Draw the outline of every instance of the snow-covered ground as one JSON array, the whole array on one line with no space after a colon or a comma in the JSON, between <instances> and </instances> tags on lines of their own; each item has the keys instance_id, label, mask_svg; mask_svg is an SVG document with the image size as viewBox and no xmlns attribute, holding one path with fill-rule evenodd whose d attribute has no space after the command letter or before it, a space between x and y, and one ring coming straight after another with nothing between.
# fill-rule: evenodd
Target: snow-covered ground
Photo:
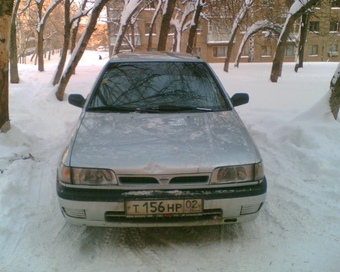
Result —
<instances>
[{"instance_id":1,"label":"snow-covered ground","mask_svg":"<svg viewBox=\"0 0 340 272\"><path fill-rule=\"evenodd\" d=\"M55 172L59 156L64 144L80 113L80 109L56 100L50 82L57 63L53 61L45 65L46 72L39 73L34 65L19 65L21 84L10 86L10 114L12 129L6 134L0 134L0 271L211 271L340 271L340 122L332 119L327 103L329 95L328 85L338 63L306 63L298 73L293 72L293 63L284 64L283 77L275 84L269 81L271 64L241 63L239 70L231 67L229 74L222 72L222 63L212 65L231 96L237 92L249 92L251 102L236 109L256 141L263 156L268 184L267 200L257 220L252 222L221 227L168 228L88 228L66 224L59 210L55 189ZM107 58L99 61L97 52L87 52L77 69L77 75L72 77L66 92L88 94L94 80Z\"/></svg>"}]
</instances>

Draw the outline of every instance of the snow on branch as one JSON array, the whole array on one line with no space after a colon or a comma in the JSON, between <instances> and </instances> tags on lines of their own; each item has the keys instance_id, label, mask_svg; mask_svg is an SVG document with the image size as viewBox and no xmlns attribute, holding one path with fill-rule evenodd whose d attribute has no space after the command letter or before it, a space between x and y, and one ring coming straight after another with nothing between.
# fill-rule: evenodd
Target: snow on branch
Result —
<instances>
[{"instance_id":1,"label":"snow on branch","mask_svg":"<svg viewBox=\"0 0 340 272\"><path fill-rule=\"evenodd\" d=\"M247 12L250 8L254 2L254 0L245 0L237 15L234 21L232 28L231 33L234 33L238 27L239 25L243 20Z\"/></svg>"},{"instance_id":2,"label":"snow on branch","mask_svg":"<svg viewBox=\"0 0 340 272\"><path fill-rule=\"evenodd\" d=\"M142 0L125 0L125 4L122 13L121 12L120 26L119 30L117 34L117 38L114 47L113 51L113 55L117 53L124 37L127 27L128 24L131 19L131 18L137 9L139 5L144 1Z\"/></svg>"},{"instance_id":3,"label":"snow on branch","mask_svg":"<svg viewBox=\"0 0 340 272\"><path fill-rule=\"evenodd\" d=\"M247 29L243 36L235 61L235 67L238 67L240 58L244 47L246 43L251 36L260 31L264 30L268 30L272 32L280 33L282 26L280 25L267 20L261 20L263 21L258 21L248 28Z\"/></svg>"},{"instance_id":4,"label":"snow on branch","mask_svg":"<svg viewBox=\"0 0 340 272\"><path fill-rule=\"evenodd\" d=\"M17 14L20 15L26 11L30 6L31 2L31 0L28 0L26 4L22 10Z\"/></svg>"},{"instance_id":5,"label":"snow on branch","mask_svg":"<svg viewBox=\"0 0 340 272\"><path fill-rule=\"evenodd\" d=\"M308 3L313 2L317 2L314 0L295 0L290 9L287 15L286 20L284 24L280 35L278 39L278 43L281 41L283 33L285 32L286 26L291 17L300 12Z\"/></svg>"},{"instance_id":6,"label":"snow on branch","mask_svg":"<svg viewBox=\"0 0 340 272\"><path fill-rule=\"evenodd\" d=\"M194 5L191 1L187 1L182 12L182 10L178 9L175 16L176 17L171 19L170 24L171 25L175 28L175 37L174 42L175 50L176 52L180 52L181 37L183 31L187 29L191 24L191 21L187 22L189 16L194 10L195 12L196 5ZM180 19L177 18L180 17Z\"/></svg>"},{"instance_id":7,"label":"snow on branch","mask_svg":"<svg viewBox=\"0 0 340 272\"><path fill-rule=\"evenodd\" d=\"M41 19L40 19L38 23L37 30L39 32L41 31L41 27L46 21L50 14L53 10L61 1L62 0L53 0L48 7L45 13ZM36 3L41 3L41 0L36 0Z\"/></svg>"},{"instance_id":8,"label":"snow on branch","mask_svg":"<svg viewBox=\"0 0 340 272\"><path fill-rule=\"evenodd\" d=\"M205 0L196 0L195 7L194 6L194 11L196 11L197 10L199 6L204 7L206 6ZM195 25L195 16L192 16L192 18L190 24L191 26ZM206 17L203 19L209 20Z\"/></svg>"}]
</instances>

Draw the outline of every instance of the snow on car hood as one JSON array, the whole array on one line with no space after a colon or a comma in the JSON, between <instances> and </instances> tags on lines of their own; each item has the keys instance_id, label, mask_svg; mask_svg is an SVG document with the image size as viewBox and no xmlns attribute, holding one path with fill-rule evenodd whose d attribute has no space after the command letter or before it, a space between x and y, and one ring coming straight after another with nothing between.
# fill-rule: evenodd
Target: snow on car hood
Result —
<instances>
[{"instance_id":1,"label":"snow on car hood","mask_svg":"<svg viewBox=\"0 0 340 272\"><path fill-rule=\"evenodd\" d=\"M76 167L94 167L111 169L117 174L163 174L196 173L211 172L215 167L229 165L249 164L260 161L259 153L247 131L237 114L233 111L225 111L223 112L174 113L151 114L143 113L95 113L87 112L74 136L73 146L70 155L70 165Z\"/></svg>"}]
</instances>

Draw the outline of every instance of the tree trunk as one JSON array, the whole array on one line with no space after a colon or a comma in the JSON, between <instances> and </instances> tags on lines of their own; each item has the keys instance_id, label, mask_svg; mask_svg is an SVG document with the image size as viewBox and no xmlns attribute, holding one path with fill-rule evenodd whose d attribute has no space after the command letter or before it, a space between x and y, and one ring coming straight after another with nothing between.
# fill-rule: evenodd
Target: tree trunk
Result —
<instances>
[{"instance_id":1,"label":"tree trunk","mask_svg":"<svg viewBox=\"0 0 340 272\"><path fill-rule=\"evenodd\" d=\"M163 8L167 11L163 14L162 19L161 26L160 30L159 39L157 50L158 51L165 51L166 49L166 45L168 33L170 25L170 22L176 3L177 0L168 0L168 6Z\"/></svg>"},{"instance_id":2,"label":"tree trunk","mask_svg":"<svg viewBox=\"0 0 340 272\"><path fill-rule=\"evenodd\" d=\"M236 35L236 30L232 35L229 41L227 48L227 52L224 65L224 71L227 72L228 72L229 68L230 59L233 46L234 39Z\"/></svg>"},{"instance_id":3,"label":"tree trunk","mask_svg":"<svg viewBox=\"0 0 340 272\"><path fill-rule=\"evenodd\" d=\"M309 12L302 14L301 28L300 33L301 31L300 38L300 39L298 47L298 62L295 66L295 72L299 72L298 71L299 68L303 68L304 57L304 53L305 43L306 41L309 28L309 24L310 14Z\"/></svg>"},{"instance_id":4,"label":"tree trunk","mask_svg":"<svg viewBox=\"0 0 340 272\"><path fill-rule=\"evenodd\" d=\"M9 55L8 49L9 43L9 36L11 20L11 15L13 7L13 1L1 1L0 6L0 132L6 132L10 129L9 108L9 82L8 77Z\"/></svg>"},{"instance_id":5,"label":"tree trunk","mask_svg":"<svg viewBox=\"0 0 340 272\"><path fill-rule=\"evenodd\" d=\"M64 28L64 39L62 51L61 56L53 82L53 86L57 85L59 83L65 64L67 56L67 53L70 42L70 33L71 29L70 16L70 0L64 0L65 19Z\"/></svg>"},{"instance_id":6,"label":"tree trunk","mask_svg":"<svg viewBox=\"0 0 340 272\"><path fill-rule=\"evenodd\" d=\"M18 8L19 8L20 0L16 0L11 19L10 40L10 82L14 84L18 84L20 80L18 70L18 64L16 35L16 19Z\"/></svg>"},{"instance_id":7,"label":"tree trunk","mask_svg":"<svg viewBox=\"0 0 340 272\"><path fill-rule=\"evenodd\" d=\"M330 83L331 97L330 95L329 104L334 118L336 121L338 116L340 104L340 63L339 63L337 68L332 79Z\"/></svg>"},{"instance_id":8,"label":"tree trunk","mask_svg":"<svg viewBox=\"0 0 340 272\"><path fill-rule=\"evenodd\" d=\"M76 41L78 29L79 28L78 25L74 27L73 27L71 31L71 38L70 53L72 54L74 50L76 45Z\"/></svg>"},{"instance_id":9,"label":"tree trunk","mask_svg":"<svg viewBox=\"0 0 340 272\"><path fill-rule=\"evenodd\" d=\"M43 36L43 31L44 25L41 24L42 16L43 1L39 2L37 2L38 15L38 19L37 38L37 44L36 49L38 64L38 71L42 72L43 71L44 71L43 48L43 41L44 43Z\"/></svg>"},{"instance_id":10,"label":"tree trunk","mask_svg":"<svg viewBox=\"0 0 340 272\"><path fill-rule=\"evenodd\" d=\"M285 27L284 33L282 33L281 38L277 45L276 51L273 62L270 80L273 82L277 82L278 81L278 77L281 76L282 71L282 67L284 56L285 48L288 36L293 25L298 16L294 15L296 16L291 16Z\"/></svg>"},{"instance_id":11,"label":"tree trunk","mask_svg":"<svg viewBox=\"0 0 340 272\"><path fill-rule=\"evenodd\" d=\"M67 68L60 81L57 92L56 91L56 96L59 101L63 100L66 87L72 75L72 74L80 60L82 56L85 51L86 47L91 36L95 29L96 23L101 11L108 1L109 0L102 0L92 11L91 16L88 22L87 27L80 40L79 41L80 45L77 49L77 50L73 52L72 56L73 60L72 62Z\"/></svg>"},{"instance_id":12,"label":"tree trunk","mask_svg":"<svg viewBox=\"0 0 340 272\"><path fill-rule=\"evenodd\" d=\"M179 33L178 29L175 26L174 28L173 40L172 51L175 52L179 52L177 51L178 43L178 38L180 34Z\"/></svg>"},{"instance_id":13,"label":"tree trunk","mask_svg":"<svg viewBox=\"0 0 340 272\"><path fill-rule=\"evenodd\" d=\"M203 7L204 6L199 4L201 3L198 3L195 11L194 18L194 24L191 24L189 32L188 43L187 42L186 53L194 54L194 41L196 33L199 20L201 11L202 11ZM196 0L199 1L201 0Z\"/></svg>"}]
</instances>

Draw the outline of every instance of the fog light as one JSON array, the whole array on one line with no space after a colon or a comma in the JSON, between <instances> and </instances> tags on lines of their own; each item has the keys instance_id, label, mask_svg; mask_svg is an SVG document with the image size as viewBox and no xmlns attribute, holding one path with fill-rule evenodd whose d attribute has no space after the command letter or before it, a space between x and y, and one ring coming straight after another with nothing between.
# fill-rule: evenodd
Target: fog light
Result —
<instances>
[{"instance_id":1,"label":"fog light","mask_svg":"<svg viewBox=\"0 0 340 272\"><path fill-rule=\"evenodd\" d=\"M77 218L84 219L86 218L86 214L84 209L77 209L67 208L63 208L64 213L68 216L71 217Z\"/></svg>"},{"instance_id":2,"label":"fog light","mask_svg":"<svg viewBox=\"0 0 340 272\"><path fill-rule=\"evenodd\" d=\"M261 204L257 204L245 205L241 207L241 211L240 214L243 215L255 213L259 211L263 203L259 203Z\"/></svg>"}]
</instances>

